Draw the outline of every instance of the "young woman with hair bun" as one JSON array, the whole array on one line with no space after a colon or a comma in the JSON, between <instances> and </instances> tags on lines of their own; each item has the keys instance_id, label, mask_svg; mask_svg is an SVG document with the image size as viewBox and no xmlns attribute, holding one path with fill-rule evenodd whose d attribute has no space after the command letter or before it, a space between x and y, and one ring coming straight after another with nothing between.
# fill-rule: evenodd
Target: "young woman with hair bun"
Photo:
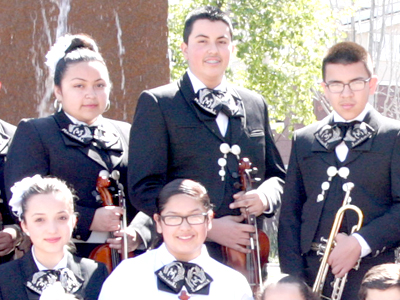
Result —
<instances>
[{"instance_id":1,"label":"young woman with hair bun","mask_svg":"<svg viewBox=\"0 0 400 300\"><path fill-rule=\"evenodd\" d=\"M112 249L121 249L120 219L123 211L114 201L115 205L103 206L101 196L103 194L97 185L100 172L107 177L117 170L120 176L119 182L126 188L126 173L128 161L128 143L130 127L128 123L109 119L102 116L110 106L111 83L107 66L94 40L89 36L82 34L72 35L68 34L58 39L46 56L46 63L54 77L55 113L49 117L34 119L23 119L19 124L10 149L5 170L5 179L8 190L16 182L25 177L36 174L54 176L64 180L75 189L77 194L76 209L78 216L76 227L73 235L78 255L86 257L99 245L109 242ZM139 240L134 230L129 230L129 250L135 249ZM117 180L105 177L106 181L110 180L110 187L105 187L113 197L117 194ZM129 201L126 201L129 222L137 212ZM110 238L110 233L115 233L116 238Z\"/></svg>"}]
</instances>

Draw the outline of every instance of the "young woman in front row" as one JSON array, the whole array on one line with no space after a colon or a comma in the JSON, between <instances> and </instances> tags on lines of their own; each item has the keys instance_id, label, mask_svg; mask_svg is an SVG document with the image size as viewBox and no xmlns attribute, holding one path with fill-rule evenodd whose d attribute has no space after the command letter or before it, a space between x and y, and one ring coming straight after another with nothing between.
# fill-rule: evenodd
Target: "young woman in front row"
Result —
<instances>
[{"instance_id":1,"label":"young woman in front row","mask_svg":"<svg viewBox=\"0 0 400 300\"><path fill-rule=\"evenodd\" d=\"M120 299L200 299L225 299L236 300L253 299L251 289L244 276L238 272L218 262L210 257L204 244L208 232L211 228L213 213L209 198L205 189L201 184L187 179L176 179L165 186L161 191L156 203L157 207L157 212L153 217L156 223L158 233L162 235L163 243L159 248L150 251L135 258L124 260L113 272L103 285L99 300Z\"/></svg>"},{"instance_id":2,"label":"young woman in front row","mask_svg":"<svg viewBox=\"0 0 400 300\"><path fill-rule=\"evenodd\" d=\"M106 266L89 259L81 258L71 254L68 250L71 240L72 232L77 220L74 211L74 196L64 182L55 178L42 178L39 174L32 177L28 177L17 183L12 188L13 196L9 203L13 211L20 220L23 231L29 236L33 244L32 249L21 258L0 266L0 299L11 300L28 299L32 300L41 299L74 299L97 300L102 284L108 275Z\"/></svg>"}]
</instances>

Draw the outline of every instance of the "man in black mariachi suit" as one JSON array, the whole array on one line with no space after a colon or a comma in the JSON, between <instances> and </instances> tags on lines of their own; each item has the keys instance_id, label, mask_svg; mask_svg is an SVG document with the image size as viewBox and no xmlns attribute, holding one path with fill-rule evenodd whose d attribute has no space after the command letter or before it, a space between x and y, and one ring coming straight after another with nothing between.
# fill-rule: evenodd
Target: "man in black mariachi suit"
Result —
<instances>
[{"instance_id":1,"label":"man in black mariachi suit","mask_svg":"<svg viewBox=\"0 0 400 300\"><path fill-rule=\"evenodd\" d=\"M4 183L4 167L9 146L16 129L15 126L0 119L0 264L8 261L13 258L15 246L19 244L22 240L22 232L21 230L12 217L6 199L6 195Z\"/></svg>"},{"instance_id":2,"label":"man in black mariachi suit","mask_svg":"<svg viewBox=\"0 0 400 300\"><path fill-rule=\"evenodd\" d=\"M143 92L140 96L131 131L129 153L128 177L130 198L135 207L150 216L155 212L155 199L164 185L177 178L188 178L201 182L207 189L215 208L215 218L213 222L213 228L208 234L209 239L217 244L208 247L212 256L221 261L220 245L227 246L241 252L248 252L245 246L249 244L249 233L255 231L253 226L240 223L245 219L240 214L240 209L259 216L267 212L272 216L280 204L280 196L285 173L281 159L274 142L269 124L267 106L263 97L246 89L232 86L227 83L224 75L233 51L232 34L232 26L228 17L217 8L203 7L192 12L185 21L184 38L181 48L189 66L188 71L178 82ZM239 193L241 188L234 185L238 180L238 157L247 157L259 170L257 175L261 180L255 190L245 193ZM218 165L218 160L226 156L227 165ZM226 143L226 155L221 152L220 145Z\"/></svg>"},{"instance_id":3,"label":"man in black mariachi suit","mask_svg":"<svg viewBox=\"0 0 400 300\"><path fill-rule=\"evenodd\" d=\"M294 136L283 199L278 235L279 253L282 272L303 277L309 285L313 285L320 263L320 257L316 254L321 242L321 237L328 238L337 211L342 204L345 194L342 188L343 184L350 182L354 184L351 194L351 203L360 208L364 216L364 224L357 233L351 235L351 230L358 220L358 216L352 211L345 213L342 226L335 238L336 244L327 261L331 267L325 285L323 295L330 297L332 277L342 277L348 272L348 279L342 299L357 299L357 293L362 279L367 270L375 265L387 262L394 262L394 250L400 241L400 141L400 122L381 116L368 102L369 96L374 94L377 84L377 78L373 73L371 58L364 48L352 42L343 42L332 47L324 58L322 70L324 91L334 110L331 114L321 121L297 131ZM360 267L358 271L352 269L361 257ZM349 128L345 131L345 122Z\"/></svg>"}]
</instances>

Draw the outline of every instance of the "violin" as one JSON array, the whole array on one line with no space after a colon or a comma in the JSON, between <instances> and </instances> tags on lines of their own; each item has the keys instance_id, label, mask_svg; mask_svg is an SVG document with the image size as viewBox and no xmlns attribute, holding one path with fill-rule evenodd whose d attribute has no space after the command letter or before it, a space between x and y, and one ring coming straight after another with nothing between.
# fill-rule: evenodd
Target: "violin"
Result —
<instances>
[{"instance_id":1,"label":"violin","mask_svg":"<svg viewBox=\"0 0 400 300\"><path fill-rule=\"evenodd\" d=\"M126 211L125 200L122 194L121 185L118 181L119 177L119 171L113 171L111 177L117 181L118 187L118 192L119 204L124 210L121 221L121 231L124 232L122 240L123 246L121 253L122 254L118 253L118 250L110 248L108 244L99 245L90 253L89 258L97 261L102 262L107 266L109 273L116 268L117 265L124 259L128 258L127 241L127 237L125 231L127 222L126 219ZM110 186L111 182L109 178L110 176L109 172L105 170L100 171L100 172L96 182L96 188L100 195L102 202L103 206L114 206L113 198L108 188ZM114 234L110 232L111 238L114 238Z\"/></svg>"},{"instance_id":2,"label":"violin","mask_svg":"<svg viewBox=\"0 0 400 300\"><path fill-rule=\"evenodd\" d=\"M258 228L255 214L247 214L245 222L255 227L255 232L250 234L250 246L247 247L252 251L248 254L246 254L230 248L222 246L222 253L226 264L243 274L247 279L251 287L254 295L261 290L263 279L263 273L262 271L268 262L268 260L270 245L269 239L265 232ZM239 163L239 171L242 190L246 192L252 190L252 182L254 181L251 177L251 172L256 168L251 168L252 164L248 158L242 158Z\"/></svg>"}]
</instances>

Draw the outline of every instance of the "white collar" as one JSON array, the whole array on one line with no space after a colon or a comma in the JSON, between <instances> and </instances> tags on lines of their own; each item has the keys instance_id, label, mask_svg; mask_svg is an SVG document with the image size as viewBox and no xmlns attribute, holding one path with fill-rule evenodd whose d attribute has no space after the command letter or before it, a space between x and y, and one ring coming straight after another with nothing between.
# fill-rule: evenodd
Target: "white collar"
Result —
<instances>
[{"instance_id":1,"label":"white collar","mask_svg":"<svg viewBox=\"0 0 400 300\"><path fill-rule=\"evenodd\" d=\"M64 111L64 114L70 119L73 124L82 125L88 125L87 123L77 120L77 119ZM102 122L103 116L101 115L99 115L94 123L89 126L93 126L100 125Z\"/></svg>"},{"instance_id":2,"label":"white collar","mask_svg":"<svg viewBox=\"0 0 400 300\"><path fill-rule=\"evenodd\" d=\"M187 73L189 77L193 87L195 94L201 89L206 88L208 87L196 77L190 69L187 69ZM214 90L225 91L227 90L227 81L225 76L223 76L221 83L215 88L214 89Z\"/></svg>"},{"instance_id":3,"label":"white collar","mask_svg":"<svg viewBox=\"0 0 400 300\"><path fill-rule=\"evenodd\" d=\"M333 113L333 121L336 122L347 122L358 121L362 122L364 119L366 115L372 108L372 106L368 103L367 103L363 111L355 118L351 120L346 120L342 117L335 111L331 112Z\"/></svg>"},{"instance_id":4,"label":"white collar","mask_svg":"<svg viewBox=\"0 0 400 300\"><path fill-rule=\"evenodd\" d=\"M64 249L64 255L62 259L59 262L53 269L56 270L64 268L68 267L67 266L67 260L66 249ZM34 244L31 249L31 252L35 263L39 270L40 271L48 270L48 268L41 264L37 259L35 255L34 246Z\"/></svg>"}]
</instances>

